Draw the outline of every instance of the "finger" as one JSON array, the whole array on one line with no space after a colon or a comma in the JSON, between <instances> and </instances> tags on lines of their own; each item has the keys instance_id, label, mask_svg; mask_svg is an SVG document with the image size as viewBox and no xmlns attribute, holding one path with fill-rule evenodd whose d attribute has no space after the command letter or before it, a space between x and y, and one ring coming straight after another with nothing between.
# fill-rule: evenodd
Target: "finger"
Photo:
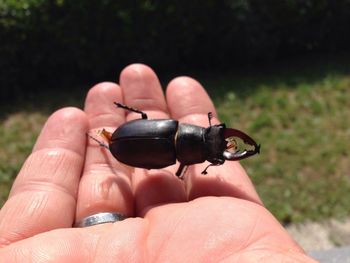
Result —
<instances>
[{"instance_id":1,"label":"finger","mask_svg":"<svg viewBox=\"0 0 350 263\"><path fill-rule=\"evenodd\" d=\"M262 204L251 181L243 169L238 162L226 161L223 165L210 168L207 175L200 174L208 164L208 162L196 165L190 166L187 172L186 180L188 191L189 199L193 199L202 196L210 195L225 196L231 196L253 201ZM203 87L196 81L187 77L180 77L169 83L167 90L167 101L172 117L180 120L181 122L193 124L204 127L208 127L208 112L212 112L214 117L217 115L213 104ZM218 123L217 119L213 117L213 123Z\"/></svg>"},{"instance_id":2,"label":"finger","mask_svg":"<svg viewBox=\"0 0 350 263\"><path fill-rule=\"evenodd\" d=\"M208 95L200 83L193 79L189 77L178 77L171 81L167 87L166 96L169 109L172 118L177 119L190 118L194 119L198 117L202 118L202 115L204 115L206 119L205 127L208 126L208 119L207 115L209 111L213 113L213 117L217 117L217 115L215 107Z\"/></svg>"},{"instance_id":3,"label":"finger","mask_svg":"<svg viewBox=\"0 0 350 263\"><path fill-rule=\"evenodd\" d=\"M37 141L32 153L28 158L19 173L13 186L8 200L0 211L0 247L8 244L52 229L64 227L71 227L74 220L76 205L76 196L78 188L79 179L82 171L84 159L86 138L85 136L88 126L86 115L80 110L73 108L66 108L58 111L51 115L45 125Z\"/></svg>"},{"instance_id":4,"label":"finger","mask_svg":"<svg viewBox=\"0 0 350 263\"><path fill-rule=\"evenodd\" d=\"M134 64L124 69L121 74L120 78L120 82L124 97L124 103L129 106L136 108L143 111L147 114L149 119L167 119L169 116L164 95L157 77L153 70L144 65L138 64ZM138 214L147 207L166 202L179 202L185 200L185 191L182 183L172 174L165 170L151 170L149 173L142 169L137 169L133 176L133 185L135 197L136 209ZM126 112L128 120L137 119L141 119L140 115L133 112ZM145 154L152 154L152 149L143 149L141 145L139 149L145 151Z\"/></svg>"},{"instance_id":5,"label":"finger","mask_svg":"<svg viewBox=\"0 0 350 263\"><path fill-rule=\"evenodd\" d=\"M145 111L150 119L155 119L168 118L169 116L165 99L160 83L156 75L153 70L145 65L139 64L134 64L127 67L121 72L120 79L120 84L123 91L124 101L125 104L132 107L140 110ZM141 116L137 113L127 111L126 114L128 120L139 119Z\"/></svg>"},{"instance_id":6,"label":"finger","mask_svg":"<svg viewBox=\"0 0 350 263\"><path fill-rule=\"evenodd\" d=\"M95 141L88 139L88 143L84 171L80 182L77 209L76 220L78 221L87 216L102 212L117 212L129 216L133 215L133 199L129 174L131 170L116 160L111 154L109 150L99 146ZM97 130L105 129L112 132L125 121L124 112L113 105L113 101L122 101L122 94L120 88L117 84L104 82L94 86L88 93L85 103L85 111L89 120L89 126L90 134L103 142L103 139L96 134Z\"/></svg>"},{"instance_id":7,"label":"finger","mask_svg":"<svg viewBox=\"0 0 350 263\"><path fill-rule=\"evenodd\" d=\"M148 233L147 245L152 248L149 252L148 257L160 262L166 262L171 254L176 255L176 262L195 262L310 262L301 260L286 260L289 256L295 253L302 255L303 251L293 240L287 232L269 212L263 207L254 203L230 197L208 197L197 199L187 203L166 205L150 210L146 217L151 227ZM279 254L283 256L285 260L278 258Z\"/></svg>"},{"instance_id":8,"label":"finger","mask_svg":"<svg viewBox=\"0 0 350 263\"><path fill-rule=\"evenodd\" d=\"M147 221L137 218L124 220L120 222L79 229L59 229L41 234L29 239L21 241L0 250L1 262L105 262L168 262L171 256L174 262L207 262L210 256L210 262L316 262L309 261L304 252L292 239L275 218L262 207L242 200L221 198L217 200L201 198L194 202L164 206L159 209L153 209L147 216Z\"/></svg>"},{"instance_id":9,"label":"finger","mask_svg":"<svg viewBox=\"0 0 350 263\"><path fill-rule=\"evenodd\" d=\"M150 261L145 257L146 245L146 241L149 229L146 221L139 218L130 219L112 224L101 224L93 227L83 228L59 229L41 234L28 239L17 242L0 250L0 262L29 262L33 263L54 262L78 262L91 263L102 262L106 263L111 262L145 262Z\"/></svg>"}]
</instances>

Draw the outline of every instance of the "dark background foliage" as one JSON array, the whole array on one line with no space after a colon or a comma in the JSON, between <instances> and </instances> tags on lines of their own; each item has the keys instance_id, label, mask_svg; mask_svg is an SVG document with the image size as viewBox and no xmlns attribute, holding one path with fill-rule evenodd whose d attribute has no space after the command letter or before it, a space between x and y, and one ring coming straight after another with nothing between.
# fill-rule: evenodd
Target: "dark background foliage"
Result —
<instances>
[{"instance_id":1,"label":"dark background foliage","mask_svg":"<svg viewBox=\"0 0 350 263\"><path fill-rule=\"evenodd\" d=\"M219 1L215 0L173 1L148 0L134 1L98 0L1 0L0 5L0 94L2 99L20 96L44 88L70 88L78 83L94 82L106 79L115 80L115 72L130 63L139 62L147 63L161 72L189 70L218 70L269 62L312 53L336 53L347 50L350 45L350 0L265 0L233 0Z\"/></svg>"}]
</instances>

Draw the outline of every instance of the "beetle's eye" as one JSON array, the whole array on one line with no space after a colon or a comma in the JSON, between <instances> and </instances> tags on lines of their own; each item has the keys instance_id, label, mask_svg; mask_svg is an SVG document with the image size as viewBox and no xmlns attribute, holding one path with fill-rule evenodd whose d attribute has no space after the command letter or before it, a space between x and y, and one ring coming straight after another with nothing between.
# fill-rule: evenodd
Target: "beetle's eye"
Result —
<instances>
[{"instance_id":1,"label":"beetle's eye","mask_svg":"<svg viewBox=\"0 0 350 263\"><path fill-rule=\"evenodd\" d=\"M245 151L254 150L254 146L246 143L240 138L235 136L233 136L225 139L227 143L226 148L227 151L233 153L243 152Z\"/></svg>"}]
</instances>

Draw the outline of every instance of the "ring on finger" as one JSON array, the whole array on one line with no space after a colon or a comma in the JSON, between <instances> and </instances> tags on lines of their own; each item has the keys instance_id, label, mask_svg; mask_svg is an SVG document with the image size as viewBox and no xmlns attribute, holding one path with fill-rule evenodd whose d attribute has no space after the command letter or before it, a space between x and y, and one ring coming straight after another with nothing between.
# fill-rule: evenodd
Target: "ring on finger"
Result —
<instances>
[{"instance_id":1,"label":"ring on finger","mask_svg":"<svg viewBox=\"0 0 350 263\"><path fill-rule=\"evenodd\" d=\"M74 224L74 227L87 227L99 224L110 223L111 223L124 220L127 217L123 215L123 214L115 212L101 212L103 213L99 213L86 217L79 221Z\"/></svg>"}]
</instances>

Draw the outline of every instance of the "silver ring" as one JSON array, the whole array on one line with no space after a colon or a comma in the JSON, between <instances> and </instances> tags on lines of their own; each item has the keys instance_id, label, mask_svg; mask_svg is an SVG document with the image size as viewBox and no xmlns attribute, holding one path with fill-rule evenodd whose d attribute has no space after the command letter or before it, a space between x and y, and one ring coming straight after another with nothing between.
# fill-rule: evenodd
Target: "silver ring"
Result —
<instances>
[{"instance_id":1,"label":"silver ring","mask_svg":"<svg viewBox=\"0 0 350 263\"><path fill-rule=\"evenodd\" d=\"M103 212L101 213L95 214L84 218L80 221L77 222L73 225L76 227L87 227L99 224L108 223L112 223L117 221L121 221L125 219L126 218L123 214L119 213Z\"/></svg>"}]
</instances>

